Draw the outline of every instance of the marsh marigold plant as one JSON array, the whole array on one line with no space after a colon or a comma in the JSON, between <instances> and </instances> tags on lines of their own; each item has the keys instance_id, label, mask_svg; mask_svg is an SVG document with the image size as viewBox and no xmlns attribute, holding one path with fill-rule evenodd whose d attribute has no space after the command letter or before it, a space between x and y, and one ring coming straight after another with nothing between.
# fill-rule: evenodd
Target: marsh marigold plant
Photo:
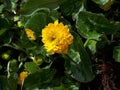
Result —
<instances>
[{"instance_id":1,"label":"marsh marigold plant","mask_svg":"<svg viewBox=\"0 0 120 90\"><path fill-rule=\"evenodd\" d=\"M73 38L72 34L71 34L69 29L67 25L65 25L61 22L60 24L57 19L54 23L49 23L42 31L42 42L43 42L45 47L47 51L47 52L51 52L52 54L57 53L62 54L66 54L68 50L68 46L72 43L73 39Z\"/></svg>"}]
</instances>

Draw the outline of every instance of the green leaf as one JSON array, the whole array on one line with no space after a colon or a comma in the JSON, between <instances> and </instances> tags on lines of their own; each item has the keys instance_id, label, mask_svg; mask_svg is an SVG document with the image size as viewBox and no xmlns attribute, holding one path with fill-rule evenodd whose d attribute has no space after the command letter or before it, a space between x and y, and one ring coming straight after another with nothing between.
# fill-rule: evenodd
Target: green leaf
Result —
<instances>
[{"instance_id":1,"label":"green leaf","mask_svg":"<svg viewBox=\"0 0 120 90\"><path fill-rule=\"evenodd\" d=\"M4 34L7 30L8 29L1 29L0 32L0 36Z\"/></svg>"},{"instance_id":2,"label":"green leaf","mask_svg":"<svg viewBox=\"0 0 120 90\"><path fill-rule=\"evenodd\" d=\"M9 44L12 40L14 36L13 32L14 34L14 32L10 30L5 30L4 28L5 31L1 31L1 35L2 34L0 37L1 41L0 45L7 44ZM7 36L7 37L6 38L6 36ZM2 30L3 30L3 29L2 29Z\"/></svg>"},{"instance_id":3,"label":"green leaf","mask_svg":"<svg viewBox=\"0 0 120 90\"><path fill-rule=\"evenodd\" d=\"M0 71L2 69L2 65L0 65Z\"/></svg>"},{"instance_id":4,"label":"green leaf","mask_svg":"<svg viewBox=\"0 0 120 90\"><path fill-rule=\"evenodd\" d=\"M17 87L18 75L17 73L12 73L10 77L8 78L9 90L17 90Z\"/></svg>"},{"instance_id":5,"label":"green leaf","mask_svg":"<svg viewBox=\"0 0 120 90\"><path fill-rule=\"evenodd\" d=\"M0 12L1 14L4 7L4 5L2 5L4 4L0 5Z\"/></svg>"},{"instance_id":6,"label":"green leaf","mask_svg":"<svg viewBox=\"0 0 120 90\"><path fill-rule=\"evenodd\" d=\"M81 62L81 58L79 52L74 50L75 49L70 49L68 53L69 57L73 59L72 60L78 64Z\"/></svg>"},{"instance_id":7,"label":"green leaf","mask_svg":"<svg viewBox=\"0 0 120 90\"><path fill-rule=\"evenodd\" d=\"M60 0L60 9L63 15L66 16L72 16L73 13L77 13L80 9L83 10L84 6L84 1L86 0Z\"/></svg>"},{"instance_id":8,"label":"green leaf","mask_svg":"<svg viewBox=\"0 0 120 90\"><path fill-rule=\"evenodd\" d=\"M54 85L53 90L81 90L79 88L79 84L75 82L73 81L75 80L71 80L71 77L66 76L62 77L62 78L61 82L62 81L59 86L55 86Z\"/></svg>"},{"instance_id":9,"label":"green leaf","mask_svg":"<svg viewBox=\"0 0 120 90\"><path fill-rule=\"evenodd\" d=\"M57 87L54 87L53 90L79 90L79 88L75 85L68 85L68 87L65 87L64 84L61 85Z\"/></svg>"},{"instance_id":10,"label":"green leaf","mask_svg":"<svg viewBox=\"0 0 120 90\"><path fill-rule=\"evenodd\" d=\"M61 85L62 86L54 87L53 90L61 90L66 89Z\"/></svg>"},{"instance_id":11,"label":"green leaf","mask_svg":"<svg viewBox=\"0 0 120 90\"><path fill-rule=\"evenodd\" d=\"M17 90L17 75L15 73L9 78L8 78L5 76L0 76L0 89L5 90Z\"/></svg>"},{"instance_id":12,"label":"green leaf","mask_svg":"<svg viewBox=\"0 0 120 90\"><path fill-rule=\"evenodd\" d=\"M65 60L66 58L66 62L65 66L66 70L68 73L69 74L75 79L78 81L83 82L88 82L92 80L93 80L94 76L93 72L92 71L92 65L90 57L86 51L80 38L78 34L74 33L73 32L74 38L74 40L71 46L69 47L74 50L74 53L79 52L77 56L80 56L76 58L76 59L80 58L78 62L74 60L75 58L71 56L71 49L68 53L68 55L64 55Z\"/></svg>"},{"instance_id":13,"label":"green leaf","mask_svg":"<svg viewBox=\"0 0 120 90\"><path fill-rule=\"evenodd\" d=\"M6 0L0 0L1 4L2 3Z\"/></svg>"},{"instance_id":14,"label":"green leaf","mask_svg":"<svg viewBox=\"0 0 120 90\"><path fill-rule=\"evenodd\" d=\"M47 7L53 9L57 7L58 5L58 0L28 0L24 1L21 7L21 12L22 14L26 14L30 13L34 10L41 7Z\"/></svg>"},{"instance_id":15,"label":"green leaf","mask_svg":"<svg viewBox=\"0 0 120 90\"><path fill-rule=\"evenodd\" d=\"M5 9L10 11L12 7L12 3L11 0L5 0L4 4L5 2L4 6L5 4Z\"/></svg>"},{"instance_id":16,"label":"green leaf","mask_svg":"<svg viewBox=\"0 0 120 90\"><path fill-rule=\"evenodd\" d=\"M104 35L102 36L101 36L99 41L97 41L96 46L96 47L98 50L104 48L106 45L111 43L105 35Z\"/></svg>"},{"instance_id":17,"label":"green leaf","mask_svg":"<svg viewBox=\"0 0 120 90\"><path fill-rule=\"evenodd\" d=\"M83 45L86 47L88 47L92 54L95 54L96 50L96 47L97 41L93 40L86 40L85 44Z\"/></svg>"},{"instance_id":18,"label":"green leaf","mask_svg":"<svg viewBox=\"0 0 120 90\"><path fill-rule=\"evenodd\" d=\"M10 61L10 65L9 69L10 67L10 72L14 73L12 72L16 73L18 70L18 66L17 68L18 64L17 60L14 59Z\"/></svg>"},{"instance_id":19,"label":"green leaf","mask_svg":"<svg viewBox=\"0 0 120 90\"><path fill-rule=\"evenodd\" d=\"M103 32L106 33L110 34L114 34L118 29L115 24L111 23L101 14L97 14L89 12L80 12L77 19L76 20L76 27L79 34L83 37L87 39L92 39L99 40L99 38Z\"/></svg>"},{"instance_id":20,"label":"green leaf","mask_svg":"<svg viewBox=\"0 0 120 90\"><path fill-rule=\"evenodd\" d=\"M104 5L110 1L108 0L91 0L97 4L102 5Z\"/></svg>"},{"instance_id":21,"label":"green leaf","mask_svg":"<svg viewBox=\"0 0 120 90\"><path fill-rule=\"evenodd\" d=\"M53 78L56 71L54 70L46 69L42 69L40 70L42 71L31 74L25 79L23 87L23 90L37 90L35 89L39 90L42 89L45 90L43 89L48 90L49 86L49 84L50 86L52 82L51 81L55 78ZM54 83L55 85L55 82Z\"/></svg>"},{"instance_id":22,"label":"green leaf","mask_svg":"<svg viewBox=\"0 0 120 90\"><path fill-rule=\"evenodd\" d=\"M24 66L27 72L28 71L30 73L34 73L39 71L40 69L35 63L31 62L25 62Z\"/></svg>"},{"instance_id":23,"label":"green leaf","mask_svg":"<svg viewBox=\"0 0 120 90\"><path fill-rule=\"evenodd\" d=\"M42 12L37 12L39 13L35 13L30 17L32 18L29 18L25 25L25 28L28 28L36 32L36 36L40 36L42 30L48 22L49 20L47 14Z\"/></svg>"},{"instance_id":24,"label":"green leaf","mask_svg":"<svg viewBox=\"0 0 120 90\"><path fill-rule=\"evenodd\" d=\"M8 81L7 83L7 78L4 76L0 76L0 89L5 90L9 90Z\"/></svg>"},{"instance_id":25,"label":"green leaf","mask_svg":"<svg viewBox=\"0 0 120 90\"><path fill-rule=\"evenodd\" d=\"M12 20L11 22L6 18L0 18L0 35L1 43L0 44L3 44L10 43L13 38L15 35L16 34L18 33L14 33L18 30L10 29L10 25L12 25ZM17 39L16 36L15 38ZM6 36L7 36L7 37L6 38Z\"/></svg>"},{"instance_id":26,"label":"green leaf","mask_svg":"<svg viewBox=\"0 0 120 90\"><path fill-rule=\"evenodd\" d=\"M9 27L9 23L8 19L4 18L0 18L0 29L8 28Z\"/></svg>"},{"instance_id":27,"label":"green leaf","mask_svg":"<svg viewBox=\"0 0 120 90\"><path fill-rule=\"evenodd\" d=\"M120 46L116 46L115 48L114 46L113 53L113 58L114 58L116 62L120 62Z\"/></svg>"}]
</instances>

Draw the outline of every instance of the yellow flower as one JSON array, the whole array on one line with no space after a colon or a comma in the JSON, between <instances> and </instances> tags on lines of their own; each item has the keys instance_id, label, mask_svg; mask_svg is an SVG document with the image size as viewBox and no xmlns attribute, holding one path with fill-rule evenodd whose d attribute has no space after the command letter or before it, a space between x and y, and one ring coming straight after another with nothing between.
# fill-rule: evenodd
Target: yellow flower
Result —
<instances>
[{"instance_id":1,"label":"yellow flower","mask_svg":"<svg viewBox=\"0 0 120 90\"><path fill-rule=\"evenodd\" d=\"M18 84L21 85L22 85L25 79L29 74L27 71L22 71L24 72L21 72L18 78Z\"/></svg>"},{"instance_id":2,"label":"yellow flower","mask_svg":"<svg viewBox=\"0 0 120 90\"><path fill-rule=\"evenodd\" d=\"M30 29L26 29L25 31L27 36L29 39L29 40L33 41L36 40L35 32Z\"/></svg>"},{"instance_id":3,"label":"yellow flower","mask_svg":"<svg viewBox=\"0 0 120 90\"><path fill-rule=\"evenodd\" d=\"M57 20L53 23L49 23L42 31L42 42L43 42L45 47L47 51L53 53L51 54L57 53L62 54L66 54L68 50L68 46L72 43L73 39L73 37L69 31L69 30L68 26L63 24L64 23L58 23L58 20Z\"/></svg>"}]
</instances>

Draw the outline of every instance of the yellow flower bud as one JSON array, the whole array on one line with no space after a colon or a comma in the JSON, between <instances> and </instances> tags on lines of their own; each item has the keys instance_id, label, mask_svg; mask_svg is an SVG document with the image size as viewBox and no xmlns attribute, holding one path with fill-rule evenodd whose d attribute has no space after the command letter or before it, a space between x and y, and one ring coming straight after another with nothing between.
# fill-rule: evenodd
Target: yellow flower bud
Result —
<instances>
[{"instance_id":1,"label":"yellow flower bud","mask_svg":"<svg viewBox=\"0 0 120 90\"><path fill-rule=\"evenodd\" d=\"M29 39L29 40L33 41L36 40L35 32L30 29L25 29L26 34Z\"/></svg>"},{"instance_id":2,"label":"yellow flower bud","mask_svg":"<svg viewBox=\"0 0 120 90\"><path fill-rule=\"evenodd\" d=\"M27 71L22 71L24 72L21 72L18 78L18 84L21 85L23 84L25 79L29 74Z\"/></svg>"}]
</instances>

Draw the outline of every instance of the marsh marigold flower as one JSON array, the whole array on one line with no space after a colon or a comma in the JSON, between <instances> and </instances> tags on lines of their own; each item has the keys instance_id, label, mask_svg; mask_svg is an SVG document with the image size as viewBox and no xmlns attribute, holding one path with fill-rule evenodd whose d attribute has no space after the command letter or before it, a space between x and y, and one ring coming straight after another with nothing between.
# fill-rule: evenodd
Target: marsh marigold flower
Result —
<instances>
[{"instance_id":1,"label":"marsh marigold flower","mask_svg":"<svg viewBox=\"0 0 120 90\"><path fill-rule=\"evenodd\" d=\"M27 71L22 71L24 72L21 72L18 78L18 84L21 85L22 85L25 79L29 74Z\"/></svg>"},{"instance_id":2,"label":"marsh marigold flower","mask_svg":"<svg viewBox=\"0 0 120 90\"><path fill-rule=\"evenodd\" d=\"M30 29L25 29L26 34L29 39L29 40L33 41L36 40L35 32Z\"/></svg>"},{"instance_id":3,"label":"marsh marigold flower","mask_svg":"<svg viewBox=\"0 0 120 90\"><path fill-rule=\"evenodd\" d=\"M62 54L66 54L68 50L68 46L72 43L73 39L73 37L69 31L69 30L68 26L63 24L64 23L58 23L58 20L57 20L53 23L49 23L42 31L42 42L43 42L45 47L47 51L53 53L51 54L57 53Z\"/></svg>"}]
</instances>

